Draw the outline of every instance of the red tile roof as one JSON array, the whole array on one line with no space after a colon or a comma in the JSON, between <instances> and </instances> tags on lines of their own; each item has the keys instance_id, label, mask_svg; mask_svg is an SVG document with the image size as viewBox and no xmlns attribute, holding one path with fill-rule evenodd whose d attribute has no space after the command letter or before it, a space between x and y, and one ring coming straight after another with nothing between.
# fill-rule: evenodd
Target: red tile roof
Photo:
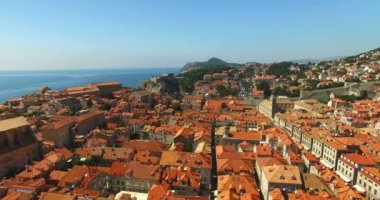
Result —
<instances>
[{"instance_id":1,"label":"red tile roof","mask_svg":"<svg viewBox=\"0 0 380 200\"><path fill-rule=\"evenodd\" d=\"M257 158L256 161L256 165L258 166L259 170L263 170L261 169L266 166L279 165L283 165L288 163L285 160L277 158L269 157L263 157L261 158Z\"/></svg>"},{"instance_id":2,"label":"red tile roof","mask_svg":"<svg viewBox=\"0 0 380 200\"><path fill-rule=\"evenodd\" d=\"M252 165L252 162L248 160L232 159L217 159L217 169L218 173L234 172L235 173L245 173L243 172L250 173L254 173L254 169Z\"/></svg>"},{"instance_id":3,"label":"red tile roof","mask_svg":"<svg viewBox=\"0 0 380 200\"><path fill-rule=\"evenodd\" d=\"M378 168L372 167L363 167L360 171L360 173L373 181L379 185L380 185L380 170Z\"/></svg>"},{"instance_id":4,"label":"red tile roof","mask_svg":"<svg viewBox=\"0 0 380 200\"><path fill-rule=\"evenodd\" d=\"M370 159L369 159L365 156L361 155L357 153L349 153L341 155L340 160L350 166L354 168L358 168L360 166L355 166L356 164L358 165L369 166L373 166L376 164Z\"/></svg>"},{"instance_id":5,"label":"red tile roof","mask_svg":"<svg viewBox=\"0 0 380 200\"><path fill-rule=\"evenodd\" d=\"M135 178L135 179L150 180L158 181L159 180L161 176L160 167L157 165L142 165L141 163L135 162L123 163L117 162L113 162L113 163L109 171L109 174L113 176L129 176Z\"/></svg>"},{"instance_id":6,"label":"red tile roof","mask_svg":"<svg viewBox=\"0 0 380 200\"><path fill-rule=\"evenodd\" d=\"M261 139L261 134L259 132L253 131L248 132L246 131L237 131L235 132L231 132L228 134L228 138L229 137L236 139L247 140L251 140L260 141Z\"/></svg>"},{"instance_id":7,"label":"red tile roof","mask_svg":"<svg viewBox=\"0 0 380 200\"><path fill-rule=\"evenodd\" d=\"M211 156L201 153L182 152L168 151L164 151L161 156L160 165L165 166L186 166L192 168L203 168L210 169L211 167Z\"/></svg>"},{"instance_id":8,"label":"red tile roof","mask_svg":"<svg viewBox=\"0 0 380 200\"><path fill-rule=\"evenodd\" d=\"M65 185L68 184L73 184L71 183L77 184L81 183L84 177L87 172L88 168L85 166L77 166L79 165L75 166L65 174L65 176L59 181L58 186L63 187L67 186Z\"/></svg>"},{"instance_id":9,"label":"red tile roof","mask_svg":"<svg viewBox=\"0 0 380 200\"><path fill-rule=\"evenodd\" d=\"M254 179L251 177L247 175L237 174L233 174L229 175L226 175L218 176L218 193L222 193L224 191L228 191L232 190L239 194L240 192L247 193L253 195L254 199L258 199L260 198L260 194L257 189L257 185Z\"/></svg>"},{"instance_id":10,"label":"red tile roof","mask_svg":"<svg viewBox=\"0 0 380 200\"><path fill-rule=\"evenodd\" d=\"M162 200L162 197L166 196L171 194L170 186L166 184L162 184L158 185L154 184L150 189L148 193L148 200Z\"/></svg>"},{"instance_id":11,"label":"red tile roof","mask_svg":"<svg viewBox=\"0 0 380 200\"><path fill-rule=\"evenodd\" d=\"M148 151L157 152L161 152L167 149L167 145L164 144L160 142L152 140L128 140L124 142L123 146L129 148L134 149L138 151Z\"/></svg>"},{"instance_id":12,"label":"red tile roof","mask_svg":"<svg viewBox=\"0 0 380 200\"><path fill-rule=\"evenodd\" d=\"M166 183L176 187L183 186L184 184L194 189L199 189L200 187L201 174L198 172L194 172L182 167L176 168L178 167L168 167L163 170L162 175L162 179L163 183Z\"/></svg>"}]
</instances>

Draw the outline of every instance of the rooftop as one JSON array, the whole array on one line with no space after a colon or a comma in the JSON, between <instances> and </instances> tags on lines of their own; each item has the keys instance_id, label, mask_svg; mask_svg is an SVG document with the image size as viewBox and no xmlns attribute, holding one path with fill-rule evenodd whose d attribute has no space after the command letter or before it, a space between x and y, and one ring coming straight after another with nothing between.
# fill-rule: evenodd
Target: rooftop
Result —
<instances>
[{"instance_id":1,"label":"rooftop","mask_svg":"<svg viewBox=\"0 0 380 200\"><path fill-rule=\"evenodd\" d=\"M30 125L30 124L25 117L21 116L19 117L18 117L2 120L0 122L0 132L2 132L13 129L18 128L24 126L26 126Z\"/></svg>"},{"instance_id":2,"label":"rooftop","mask_svg":"<svg viewBox=\"0 0 380 200\"><path fill-rule=\"evenodd\" d=\"M268 182L285 184L302 185L302 182L299 168L298 166L284 165L276 165L272 166L267 166L263 167L263 173L267 178Z\"/></svg>"}]
</instances>

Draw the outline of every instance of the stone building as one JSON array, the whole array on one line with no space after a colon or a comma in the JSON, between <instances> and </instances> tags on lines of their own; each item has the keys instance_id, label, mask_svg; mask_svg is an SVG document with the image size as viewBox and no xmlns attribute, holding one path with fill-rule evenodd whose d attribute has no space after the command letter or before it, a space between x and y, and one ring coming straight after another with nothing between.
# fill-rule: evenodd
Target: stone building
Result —
<instances>
[{"instance_id":1,"label":"stone building","mask_svg":"<svg viewBox=\"0 0 380 200\"><path fill-rule=\"evenodd\" d=\"M39 149L39 145L32 131L30 123L23 117L16 117L11 119L1 120L0 123L0 178L6 175L11 171L24 168L26 164L28 164L32 162L40 157Z\"/></svg>"},{"instance_id":2,"label":"stone building","mask_svg":"<svg viewBox=\"0 0 380 200\"><path fill-rule=\"evenodd\" d=\"M122 88L122 84L119 82L99 82L95 83L92 83L89 85L97 87L99 90L99 95L107 97L113 94L113 92L121 89Z\"/></svg>"},{"instance_id":3,"label":"stone building","mask_svg":"<svg viewBox=\"0 0 380 200\"><path fill-rule=\"evenodd\" d=\"M294 108L294 102L291 100L287 98L277 98L273 95L272 95L269 100L263 100L258 106L258 110L262 113L267 117L271 119L274 119L276 113L280 112L281 113L286 111L287 110Z\"/></svg>"},{"instance_id":4,"label":"stone building","mask_svg":"<svg viewBox=\"0 0 380 200\"><path fill-rule=\"evenodd\" d=\"M361 155L357 153L347 153L349 154L345 154L341 155L338 161L336 172L344 181L349 182L353 182L354 185L356 181L358 173L359 170L364 167L373 167L376 165L375 164L372 160L365 156Z\"/></svg>"},{"instance_id":5,"label":"stone building","mask_svg":"<svg viewBox=\"0 0 380 200\"><path fill-rule=\"evenodd\" d=\"M269 192L276 188L282 189L281 190L289 193L293 192L298 189L302 189L303 186L301 177L299 169L297 166L283 165L276 165L272 166L269 166L263 167L262 172L262 178L260 183L260 187L263 195L264 200L268 200L269 194Z\"/></svg>"},{"instance_id":6,"label":"stone building","mask_svg":"<svg viewBox=\"0 0 380 200\"><path fill-rule=\"evenodd\" d=\"M109 188L113 191L117 191L124 190L140 192L148 192L152 185L159 183L162 171L160 170L160 166L156 165L143 165L137 162L130 162L126 163L118 162L114 162L111 167L109 173Z\"/></svg>"},{"instance_id":7,"label":"stone building","mask_svg":"<svg viewBox=\"0 0 380 200\"><path fill-rule=\"evenodd\" d=\"M57 115L51 117L49 122L41 127L42 137L43 135L44 140L50 140L54 142L56 146L60 148L63 147L69 147L73 145L74 139L76 135L82 135L86 134L100 126L104 125L105 118L103 112L98 110L94 110L79 116L65 116Z\"/></svg>"},{"instance_id":8,"label":"stone building","mask_svg":"<svg viewBox=\"0 0 380 200\"><path fill-rule=\"evenodd\" d=\"M358 174L356 183L355 188L362 192L366 192L366 195L369 200L380 200L380 171L378 168L372 167L365 167L360 170Z\"/></svg>"}]
</instances>

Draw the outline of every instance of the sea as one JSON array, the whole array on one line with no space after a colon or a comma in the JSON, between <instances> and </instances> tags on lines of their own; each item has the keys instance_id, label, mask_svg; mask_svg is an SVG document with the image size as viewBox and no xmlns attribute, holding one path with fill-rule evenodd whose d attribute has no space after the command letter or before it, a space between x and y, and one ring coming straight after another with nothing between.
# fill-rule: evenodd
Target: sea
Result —
<instances>
[{"instance_id":1,"label":"sea","mask_svg":"<svg viewBox=\"0 0 380 200\"><path fill-rule=\"evenodd\" d=\"M44 70L22 71L0 71L0 103L4 103L7 99L20 97L28 93L36 92L43 85L55 90L61 90L67 87L84 85L95 82L113 81L117 81L121 82L123 87L127 87L138 88L141 82L155 76L170 72L177 74L180 72L180 68L130 68L126 69L107 69L85 70Z\"/></svg>"}]
</instances>

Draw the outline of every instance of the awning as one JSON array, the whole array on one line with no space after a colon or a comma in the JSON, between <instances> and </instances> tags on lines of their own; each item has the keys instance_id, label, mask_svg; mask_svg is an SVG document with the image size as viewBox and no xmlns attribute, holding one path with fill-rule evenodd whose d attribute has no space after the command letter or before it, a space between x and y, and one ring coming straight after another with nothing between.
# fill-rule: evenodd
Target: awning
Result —
<instances>
[{"instance_id":1,"label":"awning","mask_svg":"<svg viewBox=\"0 0 380 200\"><path fill-rule=\"evenodd\" d=\"M336 171L336 173L346 182L348 182L353 181L351 179L339 171Z\"/></svg>"},{"instance_id":2,"label":"awning","mask_svg":"<svg viewBox=\"0 0 380 200\"><path fill-rule=\"evenodd\" d=\"M358 191L358 192L363 193L367 191L362 187L359 185L355 185L352 187Z\"/></svg>"},{"instance_id":3,"label":"awning","mask_svg":"<svg viewBox=\"0 0 380 200\"><path fill-rule=\"evenodd\" d=\"M327 167L331 169L335 167L334 166L322 159L320 162Z\"/></svg>"}]
</instances>

